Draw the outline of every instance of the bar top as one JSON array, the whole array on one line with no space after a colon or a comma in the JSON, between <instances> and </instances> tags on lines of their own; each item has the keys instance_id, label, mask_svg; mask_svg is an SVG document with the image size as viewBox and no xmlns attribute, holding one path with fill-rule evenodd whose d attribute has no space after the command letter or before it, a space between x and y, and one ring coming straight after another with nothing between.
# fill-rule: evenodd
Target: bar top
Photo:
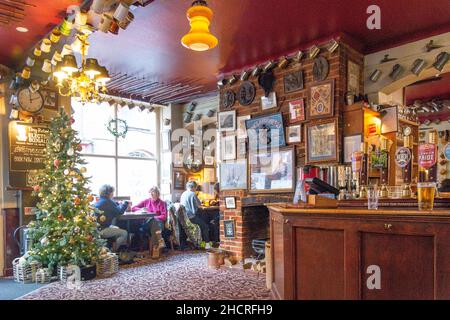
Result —
<instances>
[{"instance_id":1,"label":"bar top","mask_svg":"<svg viewBox=\"0 0 450 320\"><path fill-rule=\"evenodd\" d=\"M377 210L369 210L363 207L355 208L318 208L296 207L292 205L286 206L287 205L268 204L267 207L272 211L280 213L293 214L299 213L300 214L320 214L331 215L335 214L350 215L393 216L411 216L434 217L446 217L450 218L450 209L438 209L430 211L419 211L418 209L406 208L381 208Z\"/></svg>"}]
</instances>

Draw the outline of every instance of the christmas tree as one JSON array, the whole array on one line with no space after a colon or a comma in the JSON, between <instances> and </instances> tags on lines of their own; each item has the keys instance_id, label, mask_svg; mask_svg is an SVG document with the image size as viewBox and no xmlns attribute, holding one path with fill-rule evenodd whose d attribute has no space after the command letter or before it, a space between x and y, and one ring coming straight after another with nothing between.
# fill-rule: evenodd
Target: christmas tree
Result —
<instances>
[{"instance_id":1,"label":"christmas tree","mask_svg":"<svg viewBox=\"0 0 450 320\"><path fill-rule=\"evenodd\" d=\"M50 124L50 134L46 148L47 157L45 161L45 168L39 176L39 185L35 185L33 194L39 197L37 220L29 224L31 238L33 242L29 255L31 259L35 259L51 269L58 266L66 266L70 264L81 266L93 264L99 255L104 243L99 234L97 219L105 219L99 213L97 209L90 205L93 199L87 184L90 180L83 175L86 171L85 163L80 154L81 149L80 140L76 137L77 132L70 127L74 120L61 109L59 116L53 119Z\"/></svg>"}]
</instances>

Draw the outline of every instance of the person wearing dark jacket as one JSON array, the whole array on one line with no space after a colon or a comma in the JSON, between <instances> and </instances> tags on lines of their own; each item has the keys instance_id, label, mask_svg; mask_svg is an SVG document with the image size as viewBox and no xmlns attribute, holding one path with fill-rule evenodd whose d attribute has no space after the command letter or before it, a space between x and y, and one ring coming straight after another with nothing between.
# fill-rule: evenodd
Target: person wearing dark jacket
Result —
<instances>
[{"instance_id":1,"label":"person wearing dark jacket","mask_svg":"<svg viewBox=\"0 0 450 320\"><path fill-rule=\"evenodd\" d=\"M103 185L100 189L99 193L100 195L100 200L94 204L95 207L103 212L105 219L102 221L100 221L100 233L103 238L107 239L111 238L115 238L117 248L119 248L127 243L128 231L121 229L115 225L115 221L118 216L123 214L127 209L130 204L126 201L121 205L117 203L112 200L114 193L114 187L107 185Z\"/></svg>"}]
</instances>

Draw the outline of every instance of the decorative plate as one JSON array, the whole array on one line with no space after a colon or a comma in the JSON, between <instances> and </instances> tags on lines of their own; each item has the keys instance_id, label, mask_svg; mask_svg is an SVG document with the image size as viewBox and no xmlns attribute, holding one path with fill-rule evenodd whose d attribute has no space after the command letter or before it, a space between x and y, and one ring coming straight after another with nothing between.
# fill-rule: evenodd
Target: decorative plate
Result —
<instances>
[{"instance_id":1,"label":"decorative plate","mask_svg":"<svg viewBox=\"0 0 450 320\"><path fill-rule=\"evenodd\" d=\"M223 95L223 100L222 105L223 103L223 108L226 109L230 108L234 105L235 101L235 93L231 90L226 90Z\"/></svg>"},{"instance_id":2,"label":"decorative plate","mask_svg":"<svg viewBox=\"0 0 450 320\"><path fill-rule=\"evenodd\" d=\"M246 106L251 104L254 100L256 93L256 89L253 83L249 81L244 81L246 82L243 82L239 89L238 96L239 102L242 106Z\"/></svg>"},{"instance_id":3,"label":"decorative plate","mask_svg":"<svg viewBox=\"0 0 450 320\"><path fill-rule=\"evenodd\" d=\"M322 81L326 79L328 75L329 71L329 64L327 60L323 57L319 57L314 60L313 71L313 77L314 81Z\"/></svg>"}]
</instances>

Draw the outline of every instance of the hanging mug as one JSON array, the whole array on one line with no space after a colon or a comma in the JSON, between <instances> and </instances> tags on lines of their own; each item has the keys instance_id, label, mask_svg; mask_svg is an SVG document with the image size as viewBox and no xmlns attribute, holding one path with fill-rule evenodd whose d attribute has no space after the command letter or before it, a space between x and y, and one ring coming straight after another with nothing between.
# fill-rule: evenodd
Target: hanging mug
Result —
<instances>
[{"instance_id":1,"label":"hanging mug","mask_svg":"<svg viewBox=\"0 0 450 320\"><path fill-rule=\"evenodd\" d=\"M105 0L93 0L93 2L90 8L92 10L96 13L98 14L102 14L103 12L104 7L105 3Z\"/></svg>"},{"instance_id":2,"label":"hanging mug","mask_svg":"<svg viewBox=\"0 0 450 320\"><path fill-rule=\"evenodd\" d=\"M51 48L51 41L47 38L43 40L40 47L41 51L45 53L49 53Z\"/></svg>"},{"instance_id":3,"label":"hanging mug","mask_svg":"<svg viewBox=\"0 0 450 320\"><path fill-rule=\"evenodd\" d=\"M29 79L31 74L31 69L30 67L26 67L22 70L21 77L24 79Z\"/></svg>"},{"instance_id":4,"label":"hanging mug","mask_svg":"<svg viewBox=\"0 0 450 320\"><path fill-rule=\"evenodd\" d=\"M32 67L34 65L35 61L35 59L33 57L29 56L28 56L26 61L26 65L30 67Z\"/></svg>"},{"instance_id":5,"label":"hanging mug","mask_svg":"<svg viewBox=\"0 0 450 320\"><path fill-rule=\"evenodd\" d=\"M42 71L44 71L46 73L50 73L52 70L52 65L50 60L48 59L44 59L44 61L42 67Z\"/></svg>"},{"instance_id":6,"label":"hanging mug","mask_svg":"<svg viewBox=\"0 0 450 320\"><path fill-rule=\"evenodd\" d=\"M61 35L61 34L60 30L56 29L54 29L51 34L50 37L50 41L54 43L55 43L59 42Z\"/></svg>"},{"instance_id":7,"label":"hanging mug","mask_svg":"<svg viewBox=\"0 0 450 320\"><path fill-rule=\"evenodd\" d=\"M117 21L121 22L128 17L127 16L127 15L129 11L129 6L121 2L117 7L115 11L113 16Z\"/></svg>"},{"instance_id":8,"label":"hanging mug","mask_svg":"<svg viewBox=\"0 0 450 320\"><path fill-rule=\"evenodd\" d=\"M79 27L86 25L88 16L86 12L82 11L80 11L76 13L75 18L75 24Z\"/></svg>"},{"instance_id":9,"label":"hanging mug","mask_svg":"<svg viewBox=\"0 0 450 320\"><path fill-rule=\"evenodd\" d=\"M51 63L52 63L52 65L56 66L58 62L61 62L62 60L61 54L57 51L55 51L53 55Z\"/></svg>"},{"instance_id":10,"label":"hanging mug","mask_svg":"<svg viewBox=\"0 0 450 320\"><path fill-rule=\"evenodd\" d=\"M111 15L107 13L104 13L98 26L98 30L102 32L107 33L109 30L113 21L113 19Z\"/></svg>"},{"instance_id":11,"label":"hanging mug","mask_svg":"<svg viewBox=\"0 0 450 320\"><path fill-rule=\"evenodd\" d=\"M70 19L69 17L66 17L60 27L60 31L62 35L67 36L69 36L73 27L73 23Z\"/></svg>"}]
</instances>

